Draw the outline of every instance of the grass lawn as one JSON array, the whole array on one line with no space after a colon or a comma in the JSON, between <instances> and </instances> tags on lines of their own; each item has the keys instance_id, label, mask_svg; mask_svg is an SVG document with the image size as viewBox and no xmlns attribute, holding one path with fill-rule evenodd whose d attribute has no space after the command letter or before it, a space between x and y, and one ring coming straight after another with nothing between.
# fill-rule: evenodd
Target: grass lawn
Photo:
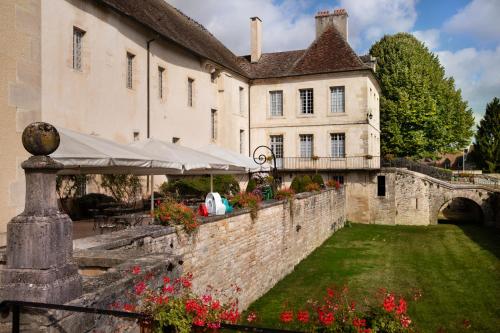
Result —
<instances>
[{"instance_id":1,"label":"grass lawn","mask_svg":"<svg viewBox=\"0 0 500 333\"><path fill-rule=\"evenodd\" d=\"M326 287L333 285L348 285L352 296L361 302L365 296L373 295L381 287L405 295L410 299L414 288L422 290L422 298L416 302L410 302L409 313L420 332L500 332L500 231L472 225L458 225L447 224L425 227L367 225L353 224L336 233L297 266L294 272L286 277L265 295L251 305L249 310L257 311L260 321L259 325L276 326L283 303L287 302L298 309L307 299L323 297ZM463 320L471 321L471 327L465 330Z\"/></svg>"}]
</instances>

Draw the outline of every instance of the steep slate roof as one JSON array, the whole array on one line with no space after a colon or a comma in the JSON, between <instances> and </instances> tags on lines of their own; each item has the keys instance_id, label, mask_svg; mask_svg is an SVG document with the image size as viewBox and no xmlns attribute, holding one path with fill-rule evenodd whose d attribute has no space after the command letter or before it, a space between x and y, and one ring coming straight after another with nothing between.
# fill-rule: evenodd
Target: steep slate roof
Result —
<instances>
[{"instance_id":1,"label":"steep slate roof","mask_svg":"<svg viewBox=\"0 0 500 333\"><path fill-rule=\"evenodd\" d=\"M96 2L107 5L122 15L127 16L153 30L159 34L164 38L173 42L189 50L202 57L210 60L231 70L244 76L248 76L239 65L240 60L216 38L207 30L203 26L187 16L163 0L95 0Z\"/></svg>"},{"instance_id":2,"label":"steep slate roof","mask_svg":"<svg viewBox=\"0 0 500 333\"><path fill-rule=\"evenodd\" d=\"M325 30L307 49L303 50L263 54L257 63L251 63L248 56L242 57L242 65L252 78L269 78L335 72L366 69L371 69L359 57L352 49L336 28L332 26Z\"/></svg>"},{"instance_id":3,"label":"steep slate roof","mask_svg":"<svg viewBox=\"0 0 500 333\"><path fill-rule=\"evenodd\" d=\"M313 74L366 69L371 69L356 54L335 27L327 28L307 49L273 53L264 53L257 63L250 63L250 56L239 57L234 54L207 30L203 26L187 16L163 0L94 0L143 25L156 32L164 38L173 42L201 57L212 61L247 78L269 78Z\"/></svg>"}]
</instances>

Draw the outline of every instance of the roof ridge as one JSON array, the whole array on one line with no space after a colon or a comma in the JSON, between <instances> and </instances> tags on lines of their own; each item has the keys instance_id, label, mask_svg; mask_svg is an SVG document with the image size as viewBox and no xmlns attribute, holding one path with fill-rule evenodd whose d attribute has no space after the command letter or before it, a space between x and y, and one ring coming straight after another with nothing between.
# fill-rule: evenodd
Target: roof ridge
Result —
<instances>
[{"instance_id":1,"label":"roof ridge","mask_svg":"<svg viewBox=\"0 0 500 333\"><path fill-rule=\"evenodd\" d=\"M287 74L293 73L299 63L309 55L309 54L319 42L323 36L327 33L331 31L338 37L340 37L343 42L348 46L348 50L355 56L357 61L362 65L365 66L364 62L363 62L352 48L348 42L344 37L333 24L326 29L318 36L314 40L305 51L303 55L296 60L287 72Z\"/></svg>"}]
</instances>

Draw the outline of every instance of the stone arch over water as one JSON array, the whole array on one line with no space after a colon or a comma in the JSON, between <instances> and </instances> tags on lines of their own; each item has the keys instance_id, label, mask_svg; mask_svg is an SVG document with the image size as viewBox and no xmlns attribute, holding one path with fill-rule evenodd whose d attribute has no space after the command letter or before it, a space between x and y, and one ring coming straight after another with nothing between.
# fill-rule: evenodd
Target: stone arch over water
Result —
<instances>
[{"instance_id":1,"label":"stone arch over water","mask_svg":"<svg viewBox=\"0 0 500 333\"><path fill-rule=\"evenodd\" d=\"M469 223L478 224L484 224L484 220L485 218L483 210L480 204L475 200L458 196L451 199L444 203L439 210L438 215L438 223L448 223L465 224Z\"/></svg>"}]
</instances>

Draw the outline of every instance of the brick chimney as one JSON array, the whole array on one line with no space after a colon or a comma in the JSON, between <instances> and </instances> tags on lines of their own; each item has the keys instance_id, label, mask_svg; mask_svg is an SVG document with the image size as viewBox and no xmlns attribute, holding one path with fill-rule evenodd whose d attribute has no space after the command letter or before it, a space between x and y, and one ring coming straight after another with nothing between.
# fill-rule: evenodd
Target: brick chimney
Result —
<instances>
[{"instance_id":1,"label":"brick chimney","mask_svg":"<svg viewBox=\"0 0 500 333\"><path fill-rule=\"evenodd\" d=\"M328 28L329 26L334 25L344 38L348 42L348 14L345 9L341 8L342 9L336 9L332 12L327 11L319 11L315 17L316 23L316 39L322 34L324 30Z\"/></svg>"},{"instance_id":2,"label":"brick chimney","mask_svg":"<svg viewBox=\"0 0 500 333\"><path fill-rule=\"evenodd\" d=\"M254 63L258 62L261 56L262 52L262 20L258 17L252 17L250 22L251 28L251 62Z\"/></svg>"}]
</instances>

